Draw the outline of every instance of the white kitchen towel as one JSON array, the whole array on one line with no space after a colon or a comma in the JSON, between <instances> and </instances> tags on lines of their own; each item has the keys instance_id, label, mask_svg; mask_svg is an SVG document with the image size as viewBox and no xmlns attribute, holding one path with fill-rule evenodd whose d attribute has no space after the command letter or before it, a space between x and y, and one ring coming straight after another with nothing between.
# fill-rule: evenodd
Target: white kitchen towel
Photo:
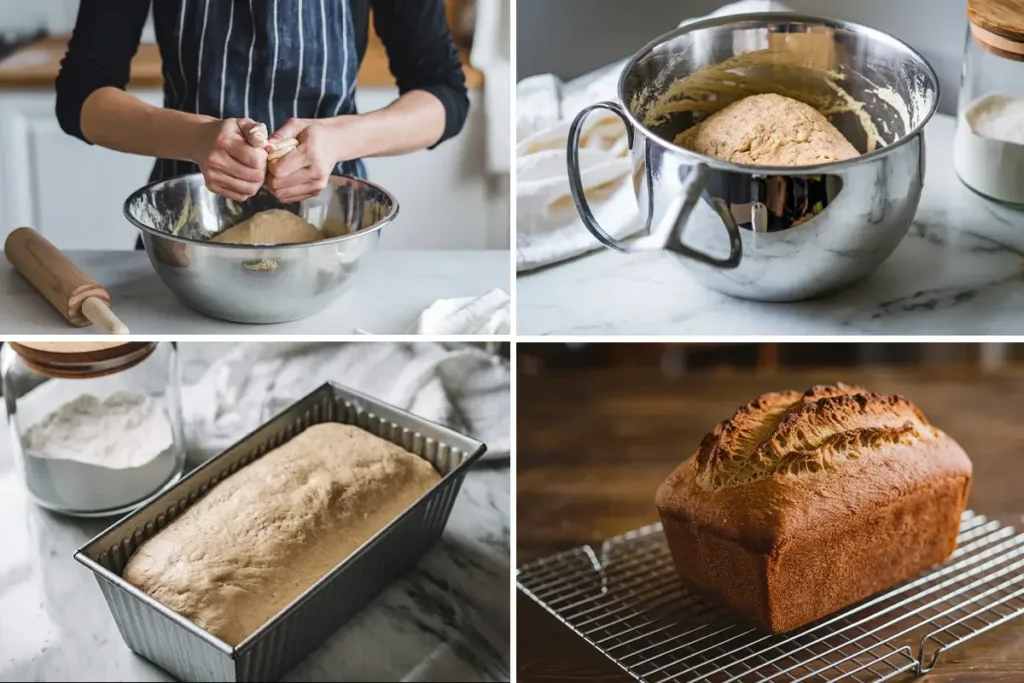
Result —
<instances>
[{"instance_id":1,"label":"white kitchen towel","mask_svg":"<svg viewBox=\"0 0 1024 683\"><path fill-rule=\"evenodd\" d=\"M564 86L561 80L552 74L543 74L522 79L516 85L516 140L517 144L534 133L556 124L563 119L561 108L563 99L562 90Z\"/></svg>"},{"instance_id":2,"label":"white kitchen towel","mask_svg":"<svg viewBox=\"0 0 1024 683\"><path fill-rule=\"evenodd\" d=\"M574 96L563 97L564 85L550 74L531 77L517 84L517 193L517 271L521 272L566 260L602 246L585 228L577 213L569 190L566 151L570 123L585 106L603 100L616 100L618 79L627 59L603 69L604 75ZM643 230L629 177L630 167L624 127L613 113L597 111L588 120L580 155L583 183L592 210L601 226L615 238L622 239ZM762 11L786 11L789 7L773 0L742 0L721 8L707 16L715 16ZM681 26L704 17L683 20Z\"/></svg>"},{"instance_id":3,"label":"white kitchen towel","mask_svg":"<svg viewBox=\"0 0 1024 683\"><path fill-rule=\"evenodd\" d=\"M365 392L410 412L467 433L487 443L490 459L508 458L510 447L510 370L508 361L470 345L452 348L432 343L320 343L242 343L214 361L199 382L183 389L186 435L190 459L199 463L220 452L328 380Z\"/></svg>"},{"instance_id":4,"label":"white kitchen towel","mask_svg":"<svg viewBox=\"0 0 1024 683\"><path fill-rule=\"evenodd\" d=\"M517 226L516 233L517 271L524 271L561 261L598 248L601 244L584 228L571 198L566 159L566 146L572 118L588 103L614 98L618 72L610 73L592 84L582 94L570 99L562 97L560 84L552 76L534 77L517 84L517 113L516 182ZM580 162L582 182L592 209L602 227L616 238L623 238L638 231L642 226L628 179L630 168L625 127L615 114L598 110L588 118L581 137Z\"/></svg>"},{"instance_id":5,"label":"white kitchen towel","mask_svg":"<svg viewBox=\"0 0 1024 683\"><path fill-rule=\"evenodd\" d=\"M506 335L511 333L511 301L509 295L500 289L495 289L480 297L472 298L458 298L438 300L422 313L417 322L415 333L422 335Z\"/></svg>"}]
</instances>

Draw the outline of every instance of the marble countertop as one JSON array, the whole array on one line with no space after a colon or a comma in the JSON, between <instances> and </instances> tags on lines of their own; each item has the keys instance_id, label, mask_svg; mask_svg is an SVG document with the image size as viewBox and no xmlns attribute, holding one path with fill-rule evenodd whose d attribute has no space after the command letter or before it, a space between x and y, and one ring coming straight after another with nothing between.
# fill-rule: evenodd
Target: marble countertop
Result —
<instances>
[{"instance_id":1,"label":"marble countertop","mask_svg":"<svg viewBox=\"0 0 1024 683\"><path fill-rule=\"evenodd\" d=\"M927 165L922 200L913 225L900 246L871 277L835 295L800 303L770 304L739 300L701 287L671 255L656 252L628 255L602 250L517 277L517 333L528 335L663 335L819 335L876 334L1007 335L1024 333L1024 212L1004 208L973 193L956 178L951 161L955 118L937 114L926 127Z\"/></svg>"},{"instance_id":2,"label":"marble countertop","mask_svg":"<svg viewBox=\"0 0 1024 683\"><path fill-rule=\"evenodd\" d=\"M71 251L66 255L110 291L114 311L135 335L181 334L285 334L289 335L352 334L359 330L375 334L410 334L421 312L439 299L480 296L496 288L509 291L510 267L508 251L420 251L382 250L357 273L356 280L334 305L309 319L273 325L244 325L211 319L186 307L163 285L143 252L107 251ZM5 260L0 259L0 335L55 334L98 334L94 327L78 328L69 325Z\"/></svg>"},{"instance_id":3,"label":"marble countertop","mask_svg":"<svg viewBox=\"0 0 1024 683\"><path fill-rule=\"evenodd\" d=\"M287 681L369 680L448 681L510 680L510 477L508 467L491 465L469 471L441 542L427 556L286 676ZM0 539L0 681L38 680L169 681L171 676L130 651L123 641L91 572L73 560L73 551L107 527L112 521L79 520L52 514L36 506L28 498L12 456L6 418L0 414ZM188 361L189 374L196 375L201 358Z\"/></svg>"}]
</instances>

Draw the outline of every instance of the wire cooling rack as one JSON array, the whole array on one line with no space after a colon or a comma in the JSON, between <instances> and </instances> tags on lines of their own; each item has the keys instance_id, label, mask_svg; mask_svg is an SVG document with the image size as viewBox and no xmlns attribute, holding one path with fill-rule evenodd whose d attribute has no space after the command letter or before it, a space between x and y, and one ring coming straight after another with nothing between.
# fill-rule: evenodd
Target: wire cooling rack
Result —
<instances>
[{"instance_id":1,"label":"wire cooling rack","mask_svg":"<svg viewBox=\"0 0 1024 683\"><path fill-rule=\"evenodd\" d=\"M1024 534L967 510L963 515L957 548L949 561L906 583L796 631L774 637L734 622L730 616L681 588L659 523L606 541L598 550L587 545L525 565L516 572L519 588L636 679L648 683L671 681L881 681L928 672L936 663L941 653L1024 613Z\"/></svg>"}]
</instances>

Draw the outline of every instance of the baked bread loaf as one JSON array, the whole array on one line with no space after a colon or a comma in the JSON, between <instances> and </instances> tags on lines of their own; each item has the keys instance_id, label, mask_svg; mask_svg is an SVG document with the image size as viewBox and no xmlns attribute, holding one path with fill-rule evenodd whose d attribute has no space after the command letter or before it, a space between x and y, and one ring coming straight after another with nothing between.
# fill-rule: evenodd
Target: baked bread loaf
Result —
<instances>
[{"instance_id":1,"label":"baked bread loaf","mask_svg":"<svg viewBox=\"0 0 1024 683\"><path fill-rule=\"evenodd\" d=\"M749 96L732 103L676 136L675 143L689 150L736 163L766 166L804 166L830 163L859 156L858 151L822 114L807 104L785 96L770 93Z\"/></svg>"},{"instance_id":2,"label":"baked bread loaf","mask_svg":"<svg viewBox=\"0 0 1024 683\"><path fill-rule=\"evenodd\" d=\"M429 462L357 427L335 423L317 424L222 481L165 528L142 544L126 565L122 578L232 646L241 642L386 525L441 479Z\"/></svg>"},{"instance_id":3,"label":"baked bread loaf","mask_svg":"<svg viewBox=\"0 0 1024 683\"><path fill-rule=\"evenodd\" d=\"M743 407L705 437L696 453L681 464L658 489L656 503L678 575L686 585L705 593L768 632L781 633L800 627L885 589L947 559L954 549L971 479L972 464L958 443L929 423L921 412L903 397L876 395L856 386L839 385L814 387L805 393L790 391L766 394Z\"/></svg>"}]
</instances>

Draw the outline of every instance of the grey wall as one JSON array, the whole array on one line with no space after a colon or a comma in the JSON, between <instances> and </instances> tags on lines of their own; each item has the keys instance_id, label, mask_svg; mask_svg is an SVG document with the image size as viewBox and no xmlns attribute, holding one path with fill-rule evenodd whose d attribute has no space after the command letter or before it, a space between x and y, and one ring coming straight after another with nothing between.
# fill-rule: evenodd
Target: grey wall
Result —
<instances>
[{"instance_id":1,"label":"grey wall","mask_svg":"<svg viewBox=\"0 0 1024 683\"><path fill-rule=\"evenodd\" d=\"M549 71L564 79L570 79L613 61L629 56L648 41L672 29L683 19L703 15L728 3L722 0L537 0L517 0L517 79ZM794 10L859 22L884 30L905 41L923 54L939 75L942 92L940 111L955 113L966 27L966 0L783 0Z\"/></svg>"}]
</instances>

